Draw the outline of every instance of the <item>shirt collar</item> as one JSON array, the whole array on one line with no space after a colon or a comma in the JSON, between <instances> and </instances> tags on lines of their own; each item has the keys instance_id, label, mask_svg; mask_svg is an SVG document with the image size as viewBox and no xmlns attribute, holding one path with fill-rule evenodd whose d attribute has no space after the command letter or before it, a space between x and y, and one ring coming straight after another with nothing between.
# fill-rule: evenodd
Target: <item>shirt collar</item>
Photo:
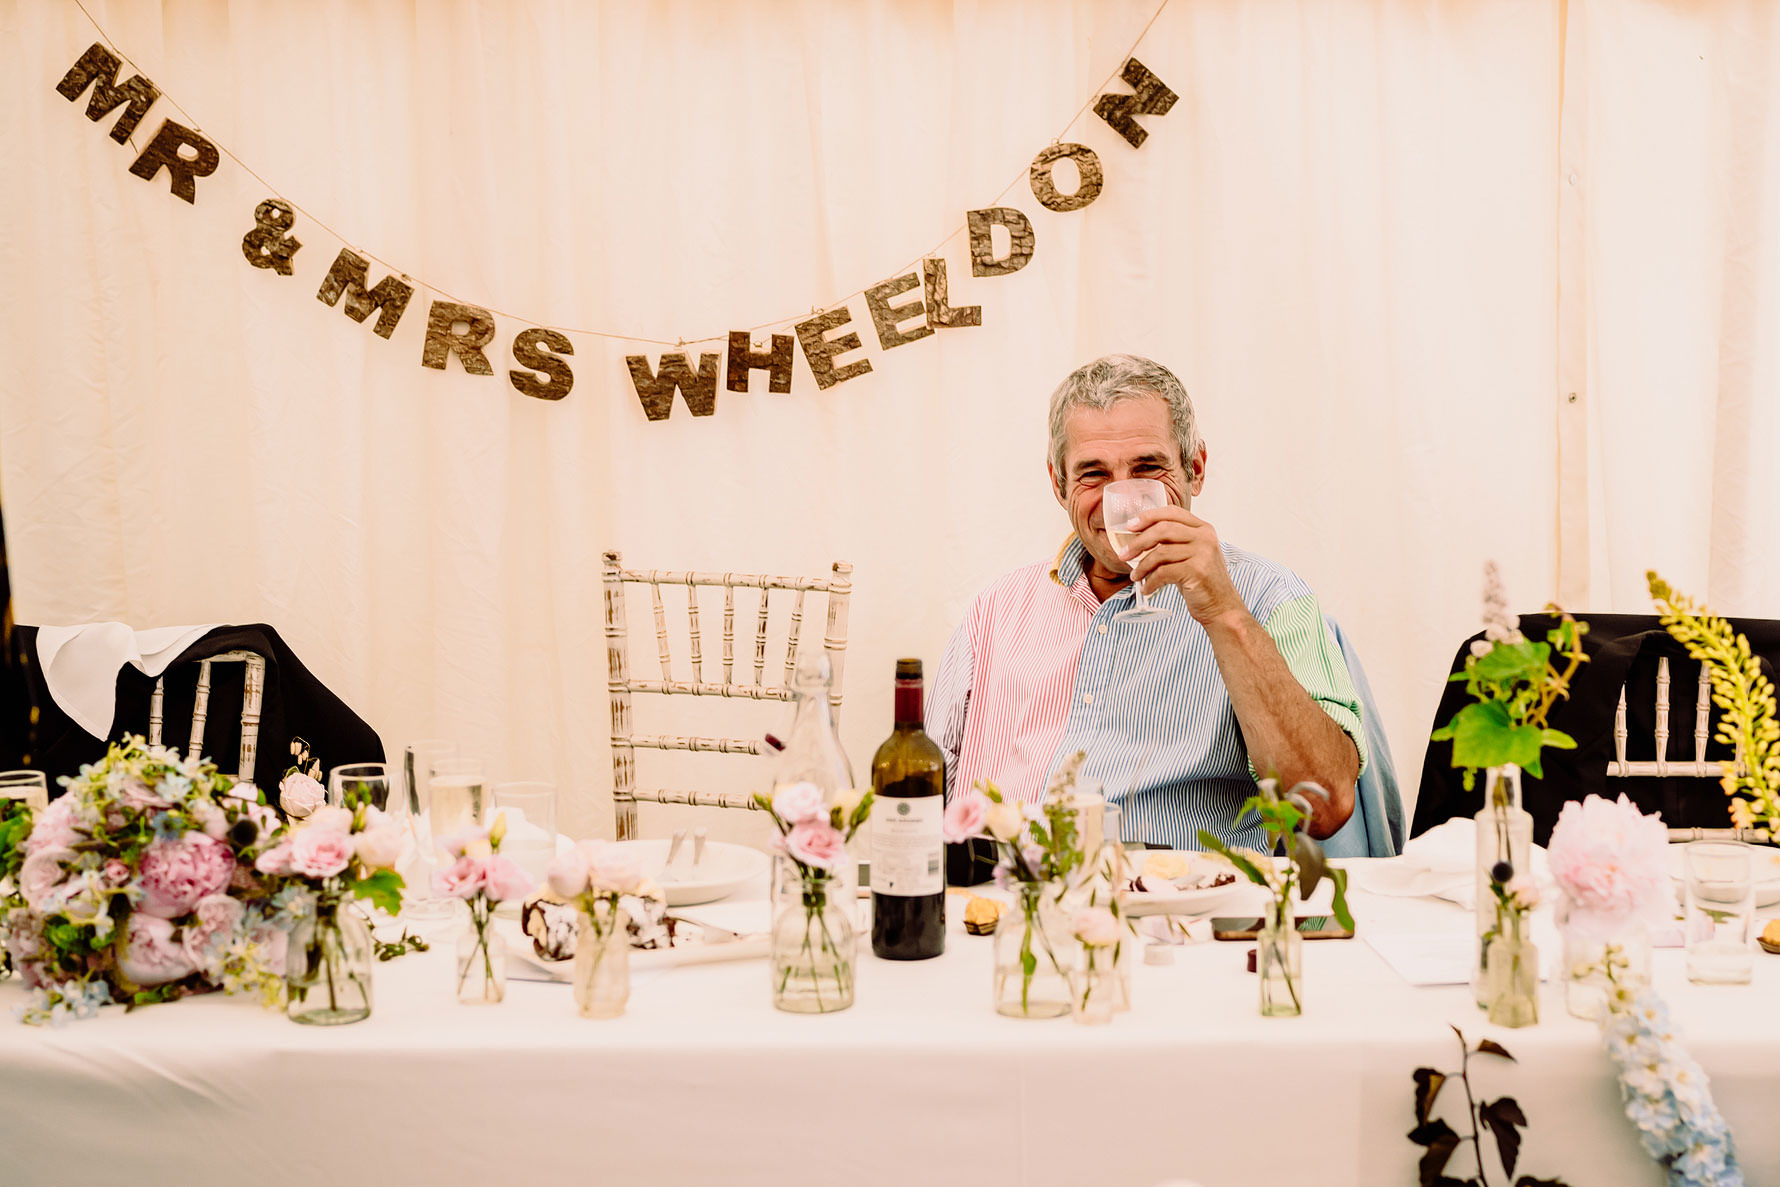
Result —
<instances>
[{"instance_id":1,"label":"shirt collar","mask_svg":"<svg viewBox=\"0 0 1780 1187\"><path fill-rule=\"evenodd\" d=\"M1065 540L1055 556L1048 574L1050 578L1065 589L1073 589L1077 583L1085 578L1086 548L1072 532Z\"/></svg>"}]
</instances>

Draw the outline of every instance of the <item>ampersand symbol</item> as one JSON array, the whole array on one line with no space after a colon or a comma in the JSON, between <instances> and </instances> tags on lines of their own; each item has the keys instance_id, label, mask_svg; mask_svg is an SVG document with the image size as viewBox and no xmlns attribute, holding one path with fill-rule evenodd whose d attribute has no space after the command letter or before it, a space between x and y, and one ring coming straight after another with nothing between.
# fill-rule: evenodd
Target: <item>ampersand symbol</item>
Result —
<instances>
[{"instance_id":1,"label":"ampersand symbol","mask_svg":"<svg viewBox=\"0 0 1780 1187\"><path fill-rule=\"evenodd\" d=\"M291 258L302 245L296 238L282 235L294 225L295 215L291 205L277 199L268 199L257 206L254 214L256 229L248 233L242 240L242 250L247 261L255 267L273 269L281 275L292 275Z\"/></svg>"}]
</instances>

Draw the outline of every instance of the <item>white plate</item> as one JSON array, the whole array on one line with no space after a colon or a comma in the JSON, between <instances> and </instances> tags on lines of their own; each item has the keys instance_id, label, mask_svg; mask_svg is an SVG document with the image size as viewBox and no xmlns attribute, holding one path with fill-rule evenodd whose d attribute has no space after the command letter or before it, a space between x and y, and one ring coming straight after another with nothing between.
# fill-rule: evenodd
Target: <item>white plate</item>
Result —
<instances>
[{"instance_id":1,"label":"white plate","mask_svg":"<svg viewBox=\"0 0 1780 1187\"><path fill-rule=\"evenodd\" d=\"M694 863L694 842L689 837L682 844L671 870L666 867L670 841L666 839L633 840L618 843L639 853L644 876L653 880L663 889L669 907L711 902L725 897L766 874L770 860L765 853L747 846L713 841L706 843L701 861Z\"/></svg>"},{"instance_id":2,"label":"white plate","mask_svg":"<svg viewBox=\"0 0 1780 1187\"><path fill-rule=\"evenodd\" d=\"M1244 889L1252 884L1241 874L1232 870L1237 880L1227 884L1182 890L1131 892L1125 897L1125 910L1133 916L1156 914L1191 915L1208 915L1244 893ZM1132 850L1127 855L1133 877L1142 874L1147 859L1159 854L1176 853L1188 860L1190 870L1195 871L1200 864L1212 861L1198 851ZM1218 869L1231 870L1225 862L1215 861Z\"/></svg>"},{"instance_id":3,"label":"white plate","mask_svg":"<svg viewBox=\"0 0 1780 1187\"><path fill-rule=\"evenodd\" d=\"M1759 846L1751 846L1755 887L1755 901L1758 908L1780 904L1780 850ZM1669 849L1669 868L1679 896L1685 898L1685 844L1670 844Z\"/></svg>"}]
</instances>

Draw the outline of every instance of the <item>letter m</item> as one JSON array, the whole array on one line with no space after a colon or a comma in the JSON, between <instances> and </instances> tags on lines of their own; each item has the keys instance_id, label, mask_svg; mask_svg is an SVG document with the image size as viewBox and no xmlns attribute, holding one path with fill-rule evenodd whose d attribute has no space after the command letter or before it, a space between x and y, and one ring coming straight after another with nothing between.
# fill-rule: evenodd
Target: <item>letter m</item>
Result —
<instances>
[{"instance_id":1,"label":"letter m","mask_svg":"<svg viewBox=\"0 0 1780 1187\"><path fill-rule=\"evenodd\" d=\"M120 106L128 105L109 134L118 143L125 142L160 95L158 88L139 74L120 85L116 81L123 63L100 43L93 43L66 74L55 89L72 103L91 85L92 91L85 114L95 123Z\"/></svg>"},{"instance_id":2,"label":"letter m","mask_svg":"<svg viewBox=\"0 0 1780 1187\"><path fill-rule=\"evenodd\" d=\"M414 288L393 276L387 276L374 287L368 287L368 260L347 248L342 248L317 292L318 300L333 307L345 296L345 313L354 320L363 323L374 309L378 311L378 319L373 328L375 333L386 339L390 338L413 293Z\"/></svg>"}]
</instances>

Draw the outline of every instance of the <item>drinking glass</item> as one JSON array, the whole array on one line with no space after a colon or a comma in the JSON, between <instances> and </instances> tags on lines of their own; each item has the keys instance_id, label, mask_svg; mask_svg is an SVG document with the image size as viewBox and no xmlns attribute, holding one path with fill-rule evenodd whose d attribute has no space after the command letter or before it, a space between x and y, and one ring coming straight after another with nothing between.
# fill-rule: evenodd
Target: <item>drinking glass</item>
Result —
<instances>
[{"instance_id":1,"label":"drinking glass","mask_svg":"<svg viewBox=\"0 0 1780 1187\"><path fill-rule=\"evenodd\" d=\"M433 762L428 786L430 826L436 843L454 834L483 825L487 782L481 760L473 758L452 757L437 759Z\"/></svg>"},{"instance_id":2,"label":"drinking glass","mask_svg":"<svg viewBox=\"0 0 1780 1187\"><path fill-rule=\"evenodd\" d=\"M556 851L556 822L557 790L553 783L533 781L495 783L491 789L494 811L505 815L506 835L499 850L522 869L535 887L544 882ZM518 915L521 903L502 903L501 915Z\"/></svg>"},{"instance_id":3,"label":"drinking glass","mask_svg":"<svg viewBox=\"0 0 1780 1187\"><path fill-rule=\"evenodd\" d=\"M1685 851L1686 893L1685 926L1688 979L1703 984L1746 984L1752 980L1753 951L1751 946L1755 910L1753 868L1750 846L1739 842L1698 841L1688 844Z\"/></svg>"},{"instance_id":4,"label":"drinking glass","mask_svg":"<svg viewBox=\"0 0 1780 1187\"><path fill-rule=\"evenodd\" d=\"M414 855L403 875L410 889L404 900L404 916L419 920L450 918L456 912L457 900L432 895L432 877L438 865L430 821L430 783L435 762L456 756L457 744L445 739L424 739L409 744L405 749L403 761L407 825Z\"/></svg>"},{"instance_id":5,"label":"drinking glass","mask_svg":"<svg viewBox=\"0 0 1780 1187\"><path fill-rule=\"evenodd\" d=\"M1134 479L1109 483L1103 488L1101 508L1104 528L1111 546L1121 553L1131 545L1138 534L1128 526L1138 514L1146 510L1167 506L1171 502L1167 489L1161 482L1151 479ZM1167 616L1172 611L1151 604L1143 589L1134 583L1134 606L1114 615L1115 621L1143 621ZM1127 562L1133 570L1147 552Z\"/></svg>"},{"instance_id":6,"label":"drinking glass","mask_svg":"<svg viewBox=\"0 0 1780 1187\"><path fill-rule=\"evenodd\" d=\"M48 787L46 775L38 770L23 770L0 771L0 798L23 799L32 812L41 812L48 807Z\"/></svg>"},{"instance_id":7,"label":"drinking glass","mask_svg":"<svg viewBox=\"0 0 1780 1187\"><path fill-rule=\"evenodd\" d=\"M362 802L384 811L389 808L391 781L387 765L382 763L361 763L337 767L330 775L327 801L330 806L353 808Z\"/></svg>"}]
</instances>

